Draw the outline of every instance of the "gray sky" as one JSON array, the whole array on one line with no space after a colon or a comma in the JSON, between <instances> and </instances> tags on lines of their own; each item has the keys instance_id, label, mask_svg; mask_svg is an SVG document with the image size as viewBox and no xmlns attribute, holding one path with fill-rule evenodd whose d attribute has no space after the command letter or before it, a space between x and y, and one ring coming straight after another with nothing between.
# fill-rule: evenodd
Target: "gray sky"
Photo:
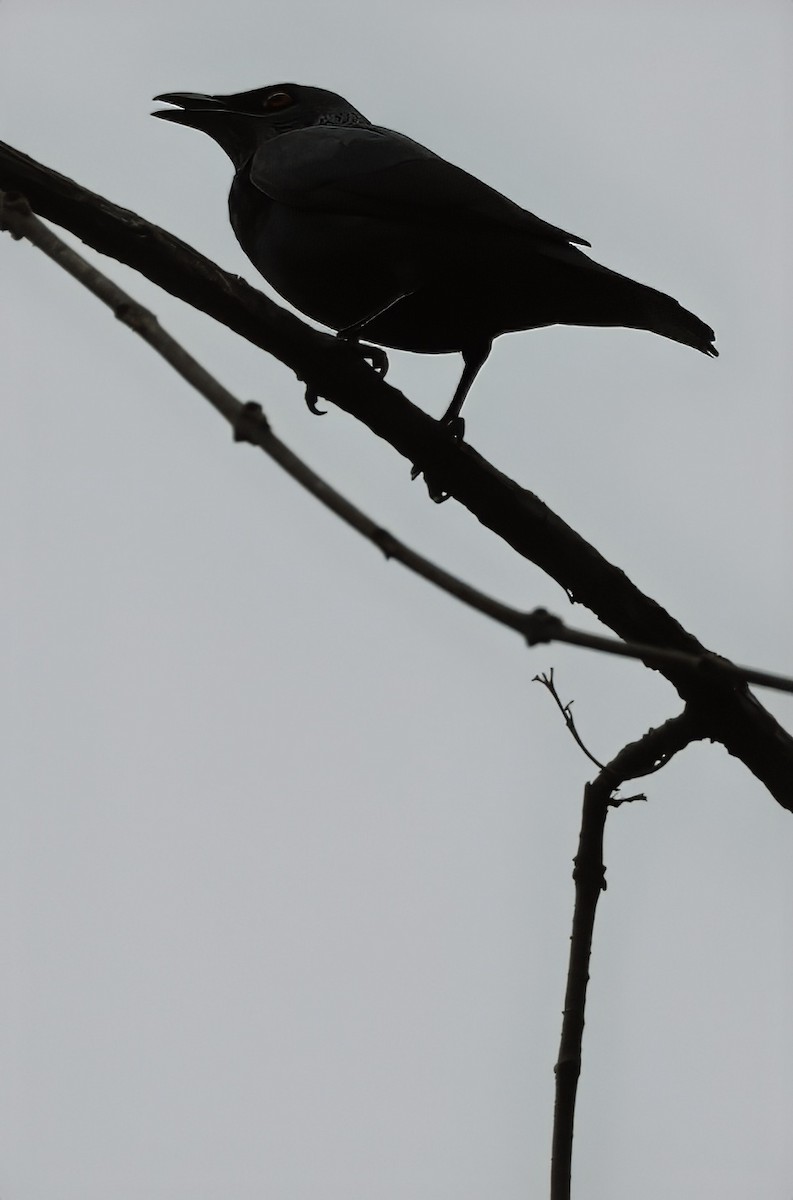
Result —
<instances>
[{"instance_id":1,"label":"gray sky","mask_svg":"<svg viewBox=\"0 0 793 1200\"><path fill-rule=\"evenodd\" d=\"M581 794L590 771L533 675L552 666L590 748L603 758L681 708L672 687L637 665L558 647L532 650L384 560L251 449L234 447L225 426L150 351L30 246L0 240L0 337L6 401L2 409L3 753L0 1194L4 1200L212 1200L230 1197L361 1200L519 1200L544 1194ZM169 89L232 91L290 79L339 90L372 119L413 136L549 220L592 240L595 259L671 293L717 329L718 361L640 332L554 329L500 339L466 406L470 442L549 504L713 649L759 667L792 674L791 283L792 8L788 3L540 4L186 3L7 0L0 7L0 84L4 140L170 230L256 284L226 220L230 165L210 139L148 119L153 94ZM793 1188L792 820L721 747L698 745L648 783L649 804L619 808L607 829L608 888L598 916L576 1142L577 1194L590 1200L789 1197ZM103 264L241 398L257 398L289 446L399 537L502 599L527 608L543 604L585 628L598 624L452 502L435 508L395 453L342 413L312 419L290 372L124 268ZM393 353L390 380L431 413L444 411L460 362ZM793 727L792 699L761 692L763 703Z\"/></svg>"}]
</instances>

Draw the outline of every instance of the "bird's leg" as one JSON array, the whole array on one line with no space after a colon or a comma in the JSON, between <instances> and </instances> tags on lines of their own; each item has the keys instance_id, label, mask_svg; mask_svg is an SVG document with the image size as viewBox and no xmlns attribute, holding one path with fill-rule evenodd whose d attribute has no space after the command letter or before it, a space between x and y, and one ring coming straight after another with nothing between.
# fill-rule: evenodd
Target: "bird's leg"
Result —
<instances>
[{"instance_id":1,"label":"bird's leg","mask_svg":"<svg viewBox=\"0 0 793 1200\"><path fill-rule=\"evenodd\" d=\"M357 335L350 333L345 329L337 333L337 344L341 343L354 349L364 360L369 362L377 374L384 379L389 365L387 354L381 347L372 345L362 345L358 343ZM326 411L318 408L319 393L310 385L306 387L305 401L310 411L316 415L325 415Z\"/></svg>"},{"instance_id":2,"label":"bird's leg","mask_svg":"<svg viewBox=\"0 0 793 1200\"><path fill-rule=\"evenodd\" d=\"M368 327L405 298L410 295L410 291L401 293L379 309L372 311L364 317L337 332L337 338L342 341L355 344L363 358L371 363L372 367L383 379L387 372L389 364L388 358L382 347L370 345L358 346L360 336L365 334Z\"/></svg>"},{"instance_id":3,"label":"bird's leg","mask_svg":"<svg viewBox=\"0 0 793 1200\"><path fill-rule=\"evenodd\" d=\"M464 420L460 415L462 407L476 376L488 357L492 346L492 341L488 340L464 348L462 352L464 365L464 369L450 404L441 419L441 424L448 427L455 440L462 440L465 428Z\"/></svg>"},{"instance_id":4,"label":"bird's leg","mask_svg":"<svg viewBox=\"0 0 793 1200\"><path fill-rule=\"evenodd\" d=\"M369 325L411 293L405 291L381 308L368 314L350 325L339 330L336 336L339 341L355 348L362 358L370 363L372 367L380 377L384 378L388 370L389 362L386 352L379 345L359 345L359 339ZM307 387L305 395L306 404L311 412L317 415L324 415L325 410L320 410L317 406L319 395L315 389Z\"/></svg>"},{"instance_id":5,"label":"bird's leg","mask_svg":"<svg viewBox=\"0 0 793 1200\"><path fill-rule=\"evenodd\" d=\"M464 402L477 374L489 355L493 341L488 340L470 345L463 350L464 369L452 399L440 422L442 426L447 428L456 443L464 439L465 423L460 414ZM424 474L429 494L435 503L443 503L450 495L437 481L430 468L430 473L418 465L413 465L411 472L411 479L415 480L419 475Z\"/></svg>"}]
</instances>

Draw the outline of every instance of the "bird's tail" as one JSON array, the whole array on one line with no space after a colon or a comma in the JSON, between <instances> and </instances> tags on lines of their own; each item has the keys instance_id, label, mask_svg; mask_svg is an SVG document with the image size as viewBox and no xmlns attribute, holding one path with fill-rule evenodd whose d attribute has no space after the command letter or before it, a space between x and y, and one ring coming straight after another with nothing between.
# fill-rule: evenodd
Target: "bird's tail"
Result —
<instances>
[{"instance_id":1,"label":"bird's tail","mask_svg":"<svg viewBox=\"0 0 793 1200\"><path fill-rule=\"evenodd\" d=\"M712 328L669 296L646 286L633 284L635 288L640 289L641 295L636 297L637 321L633 327L644 329L692 347L711 357L719 356L714 344L715 335Z\"/></svg>"},{"instance_id":2,"label":"bird's tail","mask_svg":"<svg viewBox=\"0 0 793 1200\"><path fill-rule=\"evenodd\" d=\"M604 311L610 309L615 320L607 322L652 332L696 349L712 358L719 355L713 343L715 338L713 329L667 294L600 267L600 300Z\"/></svg>"}]
</instances>

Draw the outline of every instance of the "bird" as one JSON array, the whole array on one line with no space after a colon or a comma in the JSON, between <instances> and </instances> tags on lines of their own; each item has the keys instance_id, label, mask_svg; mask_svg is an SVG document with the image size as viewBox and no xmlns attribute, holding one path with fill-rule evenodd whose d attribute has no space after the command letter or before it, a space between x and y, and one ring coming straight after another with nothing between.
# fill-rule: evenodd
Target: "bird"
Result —
<instances>
[{"instance_id":1,"label":"bird","mask_svg":"<svg viewBox=\"0 0 793 1200\"><path fill-rule=\"evenodd\" d=\"M464 436L463 403L497 336L555 325L634 328L649 331L717 357L712 328L669 296L600 265L582 250L592 244L539 218L472 175L404 135L372 123L340 94L312 86L284 82L226 96L186 92L163 93L153 99L172 106L151 115L207 133L230 157L235 171L229 197L229 219L242 249L265 279L295 308L352 342L429 354L461 353L464 369L441 422L457 440ZM360 349L383 374L388 364L383 351ZM316 410L316 393L306 393L309 406Z\"/></svg>"}]
</instances>

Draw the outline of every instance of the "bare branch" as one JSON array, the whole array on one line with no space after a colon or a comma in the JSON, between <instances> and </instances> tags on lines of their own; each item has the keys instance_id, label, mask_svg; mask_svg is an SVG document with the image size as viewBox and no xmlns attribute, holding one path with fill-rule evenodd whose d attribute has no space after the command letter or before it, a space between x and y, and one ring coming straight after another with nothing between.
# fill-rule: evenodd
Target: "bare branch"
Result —
<instances>
[{"instance_id":1,"label":"bare branch","mask_svg":"<svg viewBox=\"0 0 793 1200\"><path fill-rule=\"evenodd\" d=\"M793 739L742 684L711 671L692 671L687 659L661 663L657 650L715 661L702 644L533 495L486 462L469 446L452 444L434 422L335 340L310 328L234 276L229 275L170 235L0 143L0 185L23 192L37 212L67 227L101 252L113 255L286 363L319 394L359 419L411 461L428 465L447 490L485 525L556 580L575 603L583 603L627 643L651 649L641 660L662 672L701 721L703 736L721 743L763 782L778 802L793 812Z\"/></svg>"},{"instance_id":2,"label":"bare branch","mask_svg":"<svg viewBox=\"0 0 793 1200\"><path fill-rule=\"evenodd\" d=\"M569 1200L575 1105L580 1071L586 1000L595 916L600 893L606 888L603 855L603 839L608 808L624 802L615 800L614 791L625 781L650 773L702 734L697 722L689 711L685 711L624 747L585 789L578 852L574 861L575 900L565 1002L558 1060L555 1068L556 1082L551 1175L551 1200Z\"/></svg>"},{"instance_id":3,"label":"bare branch","mask_svg":"<svg viewBox=\"0 0 793 1200\"><path fill-rule=\"evenodd\" d=\"M619 655L670 663L731 678L793 692L793 680L742 667L714 655L695 656L656 647L630 645L611 638L570 628L559 618L540 608L527 613L507 606L459 579L414 551L369 518L314 473L276 437L258 404L242 402L232 394L162 328L156 316L79 255L33 215L24 197L7 197L0 191L0 226L8 229L15 238L27 238L107 305L118 319L143 338L234 427L235 439L257 445L329 508L380 548L386 558L393 558L460 601L523 635L529 647L557 640ZM549 687L577 743L596 766L602 765L586 748L575 730L569 705L563 705L555 690L551 676L534 676Z\"/></svg>"}]
</instances>

